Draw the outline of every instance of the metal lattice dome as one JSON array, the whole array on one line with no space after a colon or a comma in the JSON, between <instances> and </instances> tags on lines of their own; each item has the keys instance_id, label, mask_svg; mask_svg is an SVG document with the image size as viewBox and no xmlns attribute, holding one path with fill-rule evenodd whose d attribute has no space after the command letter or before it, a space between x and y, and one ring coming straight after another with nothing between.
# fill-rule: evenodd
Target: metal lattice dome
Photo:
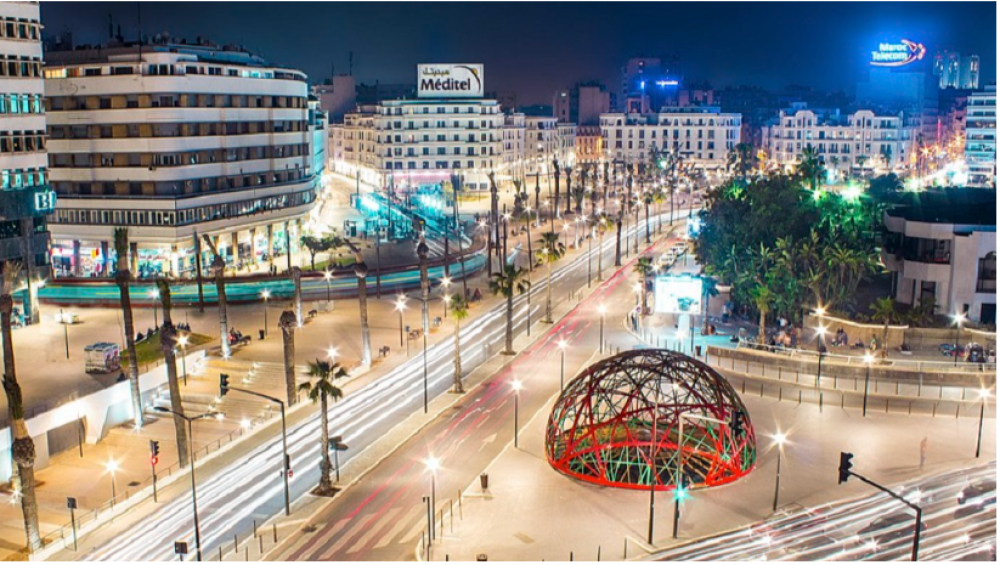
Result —
<instances>
[{"instance_id":1,"label":"metal lattice dome","mask_svg":"<svg viewBox=\"0 0 1000 565\"><path fill-rule=\"evenodd\" d=\"M735 481L753 469L756 457L755 437L747 410L734 389L718 372L696 359L666 350L646 349L626 352L600 361L590 366L568 384L556 402L548 421L545 447L548 461L558 471L577 479L604 486L649 490L651 478L655 478L655 490L673 490L680 480L686 489L718 485Z\"/></svg>"}]
</instances>

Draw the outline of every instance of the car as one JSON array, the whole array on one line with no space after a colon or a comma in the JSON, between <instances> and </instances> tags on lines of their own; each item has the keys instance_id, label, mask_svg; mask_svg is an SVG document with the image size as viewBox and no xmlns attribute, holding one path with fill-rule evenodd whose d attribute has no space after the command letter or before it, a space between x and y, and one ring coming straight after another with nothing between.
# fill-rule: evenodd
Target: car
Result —
<instances>
[{"instance_id":1,"label":"car","mask_svg":"<svg viewBox=\"0 0 1000 565\"><path fill-rule=\"evenodd\" d=\"M962 490L957 499L959 505L968 505L977 509L982 509L988 505L992 504L996 505L996 480L993 478L985 478L974 482Z\"/></svg>"},{"instance_id":2,"label":"car","mask_svg":"<svg viewBox=\"0 0 1000 565\"><path fill-rule=\"evenodd\" d=\"M913 524L915 516L906 511L899 511L877 518L867 526L858 531L855 540L856 544L868 546L868 553L875 553L880 548L913 536ZM926 523L920 522L920 529L923 533L926 529Z\"/></svg>"}]
</instances>

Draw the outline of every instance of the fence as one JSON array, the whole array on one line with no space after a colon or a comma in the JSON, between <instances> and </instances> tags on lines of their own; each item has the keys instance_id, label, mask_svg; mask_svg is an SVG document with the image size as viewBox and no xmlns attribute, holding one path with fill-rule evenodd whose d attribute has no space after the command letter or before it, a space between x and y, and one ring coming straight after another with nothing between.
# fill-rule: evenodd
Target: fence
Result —
<instances>
[{"instance_id":1,"label":"fence","mask_svg":"<svg viewBox=\"0 0 1000 565\"><path fill-rule=\"evenodd\" d=\"M882 369L896 369L923 372L946 373L996 373L996 363L972 363L961 361L933 361L895 357L882 359L876 351L873 366ZM792 359L816 361L819 355L816 351L784 348L779 346L762 345L742 340L737 346L737 350L747 350L768 353ZM823 353L824 363L832 363L864 368L865 364L863 356L856 356L831 353Z\"/></svg>"}]
</instances>

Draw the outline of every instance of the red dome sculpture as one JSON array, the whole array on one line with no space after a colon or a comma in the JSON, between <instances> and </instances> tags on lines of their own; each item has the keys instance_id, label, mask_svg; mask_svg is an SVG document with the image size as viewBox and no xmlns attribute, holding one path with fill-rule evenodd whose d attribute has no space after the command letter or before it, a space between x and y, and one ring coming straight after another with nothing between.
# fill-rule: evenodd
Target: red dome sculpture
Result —
<instances>
[{"instance_id":1,"label":"red dome sculpture","mask_svg":"<svg viewBox=\"0 0 1000 565\"><path fill-rule=\"evenodd\" d=\"M593 364L569 383L556 402L548 421L546 440L546 458L557 471L580 480L604 486L649 490L651 478L655 478L654 490L674 490L679 480L686 489L719 485L735 481L754 468L756 453L755 437L747 410L734 389L719 373L697 359L665 350L645 349L622 353Z\"/></svg>"}]
</instances>

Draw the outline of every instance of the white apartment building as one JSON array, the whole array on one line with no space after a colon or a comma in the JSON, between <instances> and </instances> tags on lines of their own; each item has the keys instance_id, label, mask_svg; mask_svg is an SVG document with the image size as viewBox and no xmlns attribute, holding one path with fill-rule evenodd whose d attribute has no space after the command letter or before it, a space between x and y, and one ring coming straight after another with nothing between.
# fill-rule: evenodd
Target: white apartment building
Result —
<instances>
[{"instance_id":1,"label":"white apartment building","mask_svg":"<svg viewBox=\"0 0 1000 565\"><path fill-rule=\"evenodd\" d=\"M30 323L38 321L37 296L34 280L48 276L48 252L49 238L46 216L55 205L55 196L48 186L41 34L39 19L39 4L35 2L0 2L0 262L11 260L20 261L27 271L29 282L28 304L22 304L24 319Z\"/></svg>"},{"instance_id":2,"label":"white apartment building","mask_svg":"<svg viewBox=\"0 0 1000 565\"><path fill-rule=\"evenodd\" d=\"M310 104L305 73L272 66L258 57L236 48L155 41L151 44L114 45L98 49L51 53L45 71L52 184L60 199L52 219L54 261L66 275L109 276L113 267L113 229L127 225L133 247L133 270L139 277L160 273L193 275L199 249L203 269L211 260L199 237L211 235L230 263L256 263L297 248L302 218L313 208L326 160L326 146L325 117L314 102Z\"/></svg>"},{"instance_id":3,"label":"white apartment building","mask_svg":"<svg viewBox=\"0 0 1000 565\"><path fill-rule=\"evenodd\" d=\"M558 124L555 117L526 117L522 114L503 114L496 100L475 98L392 100L345 116L345 124L331 126L331 170L352 177L360 174L362 181L378 186L417 186L441 183L455 174L463 176L463 186L469 190L485 190L489 188L488 173L495 172L498 182L520 177L535 168L532 164L542 155L562 155L561 162L571 162L573 150L572 124Z\"/></svg>"},{"instance_id":4,"label":"white apartment building","mask_svg":"<svg viewBox=\"0 0 1000 565\"><path fill-rule=\"evenodd\" d=\"M983 91L973 93L969 96L966 108L965 152L966 160L969 170L969 184L973 186L989 186L996 181L996 136L997 132L996 111L996 84L991 84Z\"/></svg>"},{"instance_id":5,"label":"white apartment building","mask_svg":"<svg viewBox=\"0 0 1000 565\"><path fill-rule=\"evenodd\" d=\"M611 113L601 115L600 122L607 159L635 163L648 161L652 150L664 150L679 153L684 156L686 162L697 168L708 169L718 169L726 166L728 153L740 142L741 115L736 113L722 113L718 107L686 107L682 108L665 108L657 114L633 114Z\"/></svg>"},{"instance_id":6,"label":"white apartment building","mask_svg":"<svg viewBox=\"0 0 1000 565\"><path fill-rule=\"evenodd\" d=\"M872 110L860 110L852 114L841 114L839 110L800 109L780 112L778 117L762 128L762 142L770 159L782 166L793 166L799 162L801 153L810 145L817 151L820 159L829 168L848 173L853 169L865 169L883 171L897 170L904 167L915 142L917 128L907 124L903 114L893 115L876 115Z\"/></svg>"}]
</instances>

